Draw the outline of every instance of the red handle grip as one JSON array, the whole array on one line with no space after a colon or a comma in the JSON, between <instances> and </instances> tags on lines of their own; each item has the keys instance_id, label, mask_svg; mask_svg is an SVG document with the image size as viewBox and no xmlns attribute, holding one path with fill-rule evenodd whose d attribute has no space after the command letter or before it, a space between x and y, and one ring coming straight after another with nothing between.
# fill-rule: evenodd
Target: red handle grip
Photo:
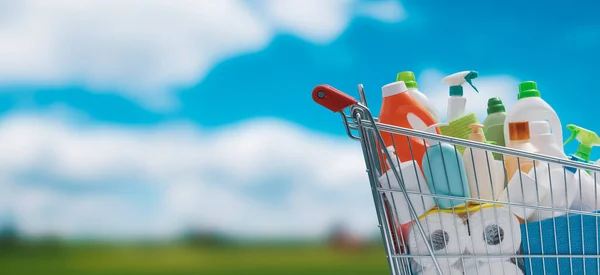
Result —
<instances>
[{"instance_id":1,"label":"red handle grip","mask_svg":"<svg viewBox=\"0 0 600 275\"><path fill-rule=\"evenodd\" d=\"M313 100L317 103L321 105L334 112L339 112L348 107L358 103L358 101L352 97L346 94L331 86L327 85L318 85L313 89L312 96Z\"/></svg>"}]
</instances>

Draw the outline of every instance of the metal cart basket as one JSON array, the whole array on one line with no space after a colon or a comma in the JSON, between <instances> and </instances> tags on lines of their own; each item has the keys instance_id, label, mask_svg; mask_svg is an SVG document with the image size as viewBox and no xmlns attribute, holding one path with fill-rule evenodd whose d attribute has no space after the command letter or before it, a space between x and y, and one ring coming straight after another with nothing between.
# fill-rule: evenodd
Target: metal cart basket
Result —
<instances>
[{"instance_id":1,"label":"metal cart basket","mask_svg":"<svg viewBox=\"0 0 600 275\"><path fill-rule=\"evenodd\" d=\"M314 88L312 95L314 101L332 111L341 114L347 135L361 144L376 211L391 274L600 274L600 234L599 225L600 187L595 184L600 167L585 163L512 149L494 145L440 135L379 123L369 110L362 85L358 84L360 101L328 85L319 85ZM492 153L497 159L485 159L487 169L475 171L475 184L477 191L472 188L470 197L436 194L435 190L426 191L420 188L428 183L408 181L426 181L424 177L413 177L407 174L427 173L418 171L424 167L412 166L407 169L402 169L391 164L395 161L400 162L395 154L384 146L383 135L392 135L393 146L411 138L417 139L430 146L443 143L456 147L465 147L465 163L470 161L476 164L472 153L477 150ZM496 190L492 200L478 196L481 182L488 182L502 180L502 190ZM436 206L421 214L425 202L442 199L459 200L465 202L447 209L440 209ZM517 159L518 171L511 178L504 163L509 158ZM575 206L569 202L591 196L595 206ZM593 195L581 188L589 178L593 179ZM522 163L534 163L530 171L522 171ZM498 164L496 171L492 176L491 167ZM401 223L401 217L408 217L410 221ZM410 146L412 159L417 161ZM446 165L443 169L458 169ZM527 179L532 180L532 184L527 185Z\"/></svg>"}]
</instances>

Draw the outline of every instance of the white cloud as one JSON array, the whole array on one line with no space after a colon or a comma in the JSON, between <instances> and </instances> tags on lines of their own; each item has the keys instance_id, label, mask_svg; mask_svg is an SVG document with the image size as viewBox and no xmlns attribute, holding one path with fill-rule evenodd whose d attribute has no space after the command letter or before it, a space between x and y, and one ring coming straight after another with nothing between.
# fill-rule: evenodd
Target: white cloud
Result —
<instances>
[{"instance_id":1,"label":"white cloud","mask_svg":"<svg viewBox=\"0 0 600 275\"><path fill-rule=\"evenodd\" d=\"M212 66L229 57L258 50L266 46L277 33L290 33L313 42L327 43L339 36L355 16L367 16L387 22L396 22L403 18L402 8L399 2L388 0L382 2L360 3L356 0L269 0L247 1L238 0L200 1L189 0L177 1L156 0L136 1L96 0L60 0L56 1L34 0L0 1L0 84L14 84L61 85L82 84L95 91L115 91L153 108L171 108L177 103L170 93L181 87L192 85L202 79Z\"/></svg>"},{"instance_id":2,"label":"white cloud","mask_svg":"<svg viewBox=\"0 0 600 275\"><path fill-rule=\"evenodd\" d=\"M479 94L467 84L463 85L464 89L464 96L467 100L466 112L477 114L481 123L487 116L487 102L489 98L495 97L499 97L502 101L507 110L517 101L518 87L519 81L513 77L508 75L499 75L485 76L480 73L479 77L473 80L473 84L479 89ZM419 83L419 90L427 95L433 105L439 113L443 120L446 118L447 104L449 90L448 86L442 83L441 79L455 72L444 73L434 69L430 69L422 72L418 77Z\"/></svg>"},{"instance_id":3,"label":"white cloud","mask_svg":"<svg viewBox=\"0 0 600 275\"><path fill-rule=\"evenodd\" d=\"M359 9L363 15L379 19L384 22L398 22L398 20L406 17L405 12L401 5L398 4L398 1L392 0L384 0L386 1L372 2L362 2L358 4L362 7Z\"/></svg>"},{"instance_id":4,"label":"white cloud","mask_svg":"<svg viewBox=\"0 0 600 275\"><path fill-rule=\"evenodd\" d=\"M317 134L279 120L255 120L209 132L205 132L185 123L135 129L108 125L91 127L60 116L14 115L0 120L0 172L5 180L0 183L0 214L12 213L19 227L30 235L53 233L71 236L169 236L189 226L214 229L236 236L318 236L326 233L332 224L339 221L349 225L354 232L365 235L376 232L376 217L359 144L348 139Z\"/></svg>"}]
</instances>

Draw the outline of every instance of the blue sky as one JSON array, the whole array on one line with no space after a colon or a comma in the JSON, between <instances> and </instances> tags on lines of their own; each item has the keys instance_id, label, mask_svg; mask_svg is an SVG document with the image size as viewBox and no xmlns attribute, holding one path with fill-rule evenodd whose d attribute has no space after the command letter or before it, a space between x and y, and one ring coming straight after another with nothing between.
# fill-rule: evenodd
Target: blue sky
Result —
<instances>
[{"instance_id":1,"label":"blue sky","mask_svg":"<svg viewBox=\"0 0 600 275\"><path fill-rule=\"evenodd\" d=\"M328 83L356 96L356 83L364 83L370 105L376 110L380 104L380 87L394 80L397 72L410 69L417 74L421 90L443 108L446 90L439 82L443 76L462 70L479 70L480 96L468 91L470 109L482 115L487 97L499 96L509 105L516 100L518 82L526 80L536 81L544 99L557 111L564 125L572 123L600 132L595 105L598 101L595 65L600 61L600 21L595 14L599 4L592 2L569 5L540 2L503 1L500 5L477 1L366 1L354 0L296 1L270 0L184 1L175 5L160 0L144 6L116 1L86 1L76 8L68 0L51 3L32 1L0 1L0 37L0 137L5 137L2 169L10 178L0 188L11 192L0 200L0 209L30 235L57 231L66 235L169 235L188 226L221 230L229 234L260 236L322 234L327 226L339 220L352 225L357 232L374 232L375 220L358 144L346 139L338 117L311 101L310 93L314 85ZM50 208L53 221L43 220ZM576 148L574 143L566 148L569 154ZM596 149L593 159L600 157L600 149ZM332 208L329 200L339 202Z\"/></svg>"}]
</instances>

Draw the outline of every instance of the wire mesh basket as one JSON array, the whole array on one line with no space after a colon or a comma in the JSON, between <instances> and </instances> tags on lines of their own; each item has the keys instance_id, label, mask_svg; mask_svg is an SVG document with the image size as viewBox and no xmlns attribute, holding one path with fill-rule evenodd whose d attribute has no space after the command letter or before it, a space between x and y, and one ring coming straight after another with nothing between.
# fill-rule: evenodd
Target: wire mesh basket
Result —
<instances>
[{"instance_id":1,"label":"wire mesh basket","mask_svg":"<svg viewBox=\"0 0 600 275\"><path fill-rule=\"evenodd\" d=\"M313 91L313 100L332 111L341 114L346 133L352 139L360 141L391 274L600 274L600 238L599 229L600 189L596 183L600 167L589 164L478 142L445 136L379 123L368 108L362 85L358 84L360 102L331 86L319 85ZM473 172L465 178L455 178L456 172L462 169L453 158L442 159L442 166L433 166L428 154L436 153L431 148L440 148L443 142L458 151L457 147L464 147L464 165L471 165ZM412 140L429 146L424 157L414 156ZM408 148L409 159L400 159L394 148ZM393 144L384 144L384 135L390 135ZM433 173L445 175L445 179L432 177ZM468 182L469 189L456 181Z\"/></svg>"}]
</instances>

